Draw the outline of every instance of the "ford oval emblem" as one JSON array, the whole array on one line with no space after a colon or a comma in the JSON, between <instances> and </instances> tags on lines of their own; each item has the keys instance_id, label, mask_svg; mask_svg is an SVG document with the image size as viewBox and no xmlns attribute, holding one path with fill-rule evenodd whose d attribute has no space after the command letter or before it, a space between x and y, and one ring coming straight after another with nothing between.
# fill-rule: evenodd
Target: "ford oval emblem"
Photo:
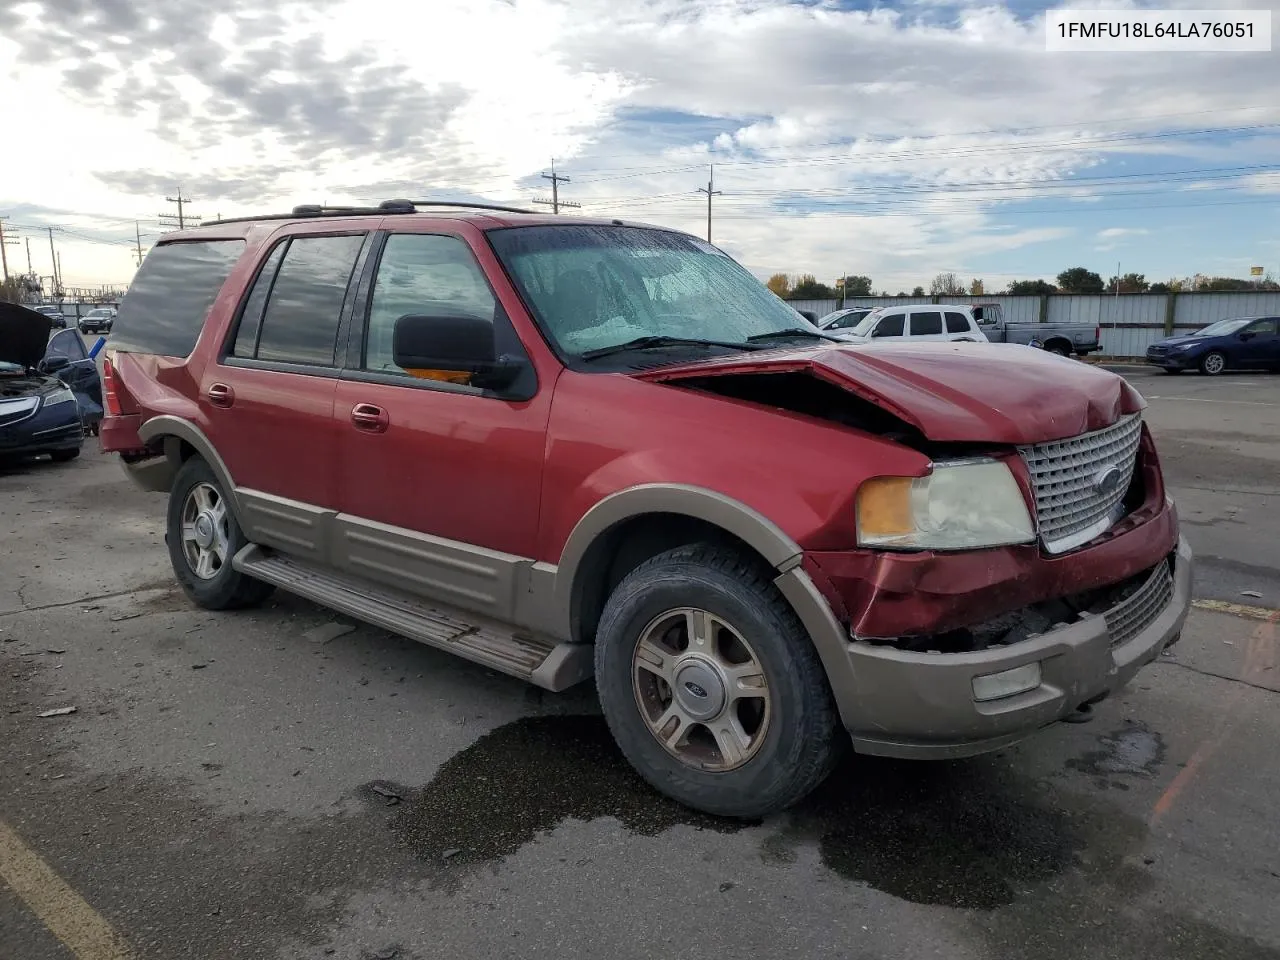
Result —
<instances>
[{"instance_id":1,"label":"ford oval emblem","mask_svg":"<svg viewBox=\"0 0 1280 960\"><path fill-rule=\"evenodd\" d=\"M685 688L694 696L701 699L707 698L708 694L707 690L698 684L692 681L685 681Z\"/></svg>"},{"instance_id":2,"label":"ford oval emblem","mask_svg":"<svg viewBox=\"0 0 1280 960\"><path fill-rule=\"evenodd\" d=\"M1111 465L1104 468L1094 475L1092 482L1093 487L1098 494L1106 496L1115 494L1119 490L1124 478L1123 470L1117 465Z\"/></svg>"}]
</instances>

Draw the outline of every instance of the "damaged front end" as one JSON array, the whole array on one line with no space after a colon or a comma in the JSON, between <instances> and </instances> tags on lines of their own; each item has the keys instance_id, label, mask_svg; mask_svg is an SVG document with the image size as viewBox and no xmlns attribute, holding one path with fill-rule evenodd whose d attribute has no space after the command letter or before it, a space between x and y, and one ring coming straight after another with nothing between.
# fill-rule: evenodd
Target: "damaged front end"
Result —
<instances>
[{"instance_id":1,"label":"damaged front end","mask_svg":"<svg viewBox=\"0 0 1280 960\"><path fill-rule=\"evenodd\" d=\"M874 464L858 464L856 542L845 550L805 549L802 568L847 632L848 674L832 680L843 718L861 752L900 756L960 757L999 748L1110 694L1178 637L1190 605L1191 553L1179 536L1176 510L1166 494L1155 448L1141 415L1146 402L1121 377L1033 350L1015 353L966 344L924 344L910 347L826 349L741 357L646 372L649 379L837 423L905 446L922 455L921 476L879 476Z\"/></svg>"}]
</instances>

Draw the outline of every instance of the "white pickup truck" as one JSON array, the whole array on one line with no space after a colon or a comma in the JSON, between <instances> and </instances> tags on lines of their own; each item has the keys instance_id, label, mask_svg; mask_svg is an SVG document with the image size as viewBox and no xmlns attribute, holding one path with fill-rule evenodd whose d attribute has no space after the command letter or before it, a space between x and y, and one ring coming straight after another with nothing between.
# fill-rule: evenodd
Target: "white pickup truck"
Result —
<instances>
[{"instance_id":1,"label":"white pickup truck","mask_svg":"<svg viewBox=\"0 0 1280 960\"><path fill-rule=\"evenodd\" d=\"M868 308L853 307L830 314L819 321L818 326L835 337L851 342L867 342L873 339L894 338L937 340L1006 342L1040 346L1044 349L1064 356L1085 355L1100 349L1100 328L1095 325L1054 322L1018 323L1005 321L999 303L981 304L917 304ZM867 310L859 319L855 315L862 310Z\"/></svg>"}]
</instances>

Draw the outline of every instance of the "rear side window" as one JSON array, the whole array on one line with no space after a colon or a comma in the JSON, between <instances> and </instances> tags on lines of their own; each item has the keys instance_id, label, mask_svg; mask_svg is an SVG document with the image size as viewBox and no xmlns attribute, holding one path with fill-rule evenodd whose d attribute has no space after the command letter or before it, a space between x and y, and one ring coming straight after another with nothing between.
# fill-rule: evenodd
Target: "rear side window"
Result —
<instances>
[{"instance_id":1,"label":"rear side window","mask_svg":"<svg viewBox=\"0 0 1280 960\"><path fill-rule=\"evenodd\" d=\"M904 329L904 323L905 315L901 314L885 316L877 325L873 333L873 337L891 337L902 336Z\"/></svg>"},{"instance_id":2,"label":"rear side window","mask_svg":"<svg viewBox=\"0 0 1280 960\"><path fill-rule=\"evenodd\" d=\"M957 312L947 312L945 315L947 333L965 333L970 331L970 326L967 318L964 314Z\"/></svg>"},{"instance_id":3,"label":"rear side window","mask_svg":"<svg viewBox=\"0 0 1280 960\"><path fill-rule=\"evenodd\" d=\"M111 335L112 350L186 358L193 350L208 313L220 290L245 247L243 239L202 241L181 241L156 246L143 262L121 302Z\"/></svg>"},{"instance_id":4,"label":"rear side window","mask_svg":"<svg viewBox=\"0 0 1280 960\"><path fill-rule=\"evenodd\" d=\"M941 312L933 311L929 312L916 312L911 315L911 336L922 336L941 335L943 331L943 321Z\"/></svg>"},{"instance_id":5,"label":"rear side window","mask_svg":"<svg viewBox=\"0 0 1280 960\"><path fill-rule=\"evenodd\" d=\"M336 339L342 307L357 257L366 235L295 237L289 244L270 290L257 339L256 352L242 354L238 336L236 354L264 361L330 367L335 365ZM269 272L264 270L258 282Z\"/></svg>"}]
</instances>

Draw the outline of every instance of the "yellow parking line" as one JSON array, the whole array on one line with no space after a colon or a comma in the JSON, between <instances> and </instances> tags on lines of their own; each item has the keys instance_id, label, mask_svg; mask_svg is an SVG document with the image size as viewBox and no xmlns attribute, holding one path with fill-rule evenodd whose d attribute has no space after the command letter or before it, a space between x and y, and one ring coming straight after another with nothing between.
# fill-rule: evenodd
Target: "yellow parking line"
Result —
<instances>
[{"instance_id":1,"label":"yellow parking line","mask_svg":"<svg viewBox=\"0 0 1280 960\"><path fill-rule=\"evenodd\" d=\"M46 927L80 960L133 960L134 955L128 946L107 921L54 872L10 827L0 820L0 878L25 904Z\"/></svg>"},{"instance_id":2,"label":"yellow parking line","mask_svg":"<svg viewBox=\"0 0 1280 960\"><path fill-rule=\"evenodd\" d=\"M1217 600L1199 599L1193 601L1192 606L1201 610L1226 614L1243 618L1266 622L1273 621L1278 612L1272 609Z\"/></svg>"}]
</instances>

